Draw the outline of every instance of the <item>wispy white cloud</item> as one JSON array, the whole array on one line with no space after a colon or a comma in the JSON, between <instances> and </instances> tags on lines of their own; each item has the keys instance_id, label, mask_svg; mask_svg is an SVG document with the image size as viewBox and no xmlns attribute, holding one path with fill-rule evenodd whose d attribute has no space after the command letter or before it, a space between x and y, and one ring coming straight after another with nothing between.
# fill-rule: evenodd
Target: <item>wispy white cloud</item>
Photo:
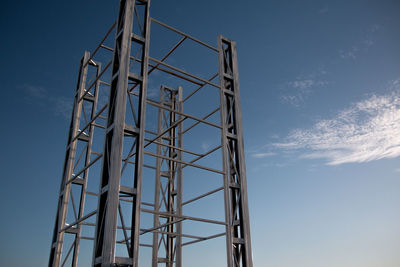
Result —
<instances>
[{"instance_id":1,"label":"wispy white cloud","mask_svg":"<svg viewBox=\"0 0 400 267\"><path fill-rule=\"evenodd\" d=\"M63 97L51 97L51 101L53 104L54 113L55 115L64 117L66 119L71 119L72 110L73 106L73 102L72 99L70 99Z\"/></svg>"},{"instance_id":2,"label":"wispy white cloud","mask_svg":"<svg viewBox=\"0 0 400 267\"><path fill-rule=\"evenodd\" d=\"M379 31L382 27L380 27L382 26L378 24L374 24L370 27L369 31L372 33Z\"/></svg>"},{"instance_id":3,"label":"wispy white cloud","mask_svg":"<svg viewBox=\"0 0 400 267\"><path fill-rule=\"evenodd\" d=\"M321 14L325 14L329 12L329 8L325 6L325 7L322 8L318 10L318 13Z\"/></svg>"},{"instance_id":4,"label":"wispy white cloud","mask_svg":"<svg viewBox=\"0 0 400 267\"><path fill-rule=\"evenodd\" d=\"M207 152L211 147L211 144L207 141L205 141L201 143L201 147L203 152Z\"/></svg>"},{"instance_id":5,"label":"wispy white cloud","mask_svg":"<svg viewBox=\"0 0 400 267\"><path fill-rule=\"evenodd\" d=\"M273 152L265 152L263 153L254 153L253 152L252 157L257 158L263 158L273 156L277 154Z\"/></svg>"},{"instance_id":6,"label":"wispy white cloud","mask_svg":"<svg viewBox=\"0 0 400 267\"><path fill-rule=\"evenodd\" d=\"M298 76L295 80L287 82L284 86L284 92L281 96L281 100L285 103L290 104L298 108L308 97L312 93L315 88L323 87L327 85L328 81L322 79L322 76L326 74L326 71L322 70L318 70L307 75Z\"/></svg>"},{"instance_id":7,"label":"wispy white cloud","mask_svg":"<svg viewBox=\"0 0 400 267\"><path fill-rule=\"evenodd\" d=\"M317 86L323 86L327 84L327 81L316 80L310 79L304 79L302 80L296 80L288 83L291 87L303 90L306 90L312 87Z\"/></svg>"},{"instance_id":8,"label":"wispy white cloud","mask_svg":"<svg viewBox=\"0 0 400 267\"><path fill-rule=\"evenodd\" d=\"M28 84L26 84L21 87L24 88L26 92L28 97L36 98L40 98L42 99L46 97L47 96L46 91L43 87L30 85Z\"/></svg>"},{"instance_id":9,"label":"wispy white cloud","mask_svg":"<svg viewBox=\"0 0 400 267\"><path fill-rule=\"evenodd\" d=\"M303 101L304 103L305 93L301 92L296 92L296 94L285 94L281 96L282 101L298 108Z\"/></svg>"},{"instance_id":10,"label":"wispy white cloud","mask_svg":"<svg viewBox=\"0 0 400 267\"><path fill-rule=\"evenodd\" d=\"M376 39L376 33L382 29L381 25L377 24L373 24L369 29L367 32L365 39L363 41L363 45L366 50L370 48L371 46L375 45Z\"/></svg>"},{"instance_id":11,"label":"wispy white cloud","mask_svg":"<svg viewBox=\"0 0 400 267\"><path fill-rule=\"evenodd\" d=\"M364 44L366 48L368 48L374 45L375 43L375 41L371 39L366 39L363 41L363 45Z\"/></svg>"},{"instance_id":12,"label":"wispy white cloud","mask_svg":"<svg viewBox=\"0 0 400 267\"><path fill-rule=\"evenodd\" d=\"M392 85L396 90L389 94L383 95L372 95L367 99L353 104L348 108L338 112L334 118L318 121L314 126L309 129L296 129L290 134L285 142L275 143L274 146L278 148L290 150L298 150L302 152L301 157L306 158L319 158L326 159L328 165L337 165L345 163L358 162L366 162L386 158L392 158L400 156L400 80L395 80Z\"/></svg>"},{"instance_id":13,"label":"wispy white cloud","mask_svg":"<svg viewBox=\"0 0 400 267\"><path fill-rule=\"evenodd\" d=\"M45 87L27 84L18 87L21 89L23 89L25 97L29 102L34 103L40 105L45 105L52 109L55 116L61 116L67 119L70 119L72 111L72 98L70 99L60 96L52 96L49 92Z\"/></svg>"},{"instance_id":14,"label":"wispy white cloud","mask_svg":"<svg viewBox=\"0 0 400 267\"><path fill-rule=\"evenodd\" d=\"M353 46L352 48L346 51L344 50L339 50L340 57L344 59L350 58L352 59L356 59L357 54L359 50L358 46Z\"/></svg>"},{"instance_id":15,"label":"wispy white cloud","mask_svg":"<svg viewBox=\"0 0 400 267\"><path fill-rule=\"evenodd\" d=\"M351 47L351 48L347 49L343 49L339 50L339 54L342 59L351 59L355 60L359 55L361 51L367 51L370 47L374 45L376 41L376 33L381 30L382 27L378 24L373 24L364 32L364 36L362 40Z\"/></svg>"}]
</instances>

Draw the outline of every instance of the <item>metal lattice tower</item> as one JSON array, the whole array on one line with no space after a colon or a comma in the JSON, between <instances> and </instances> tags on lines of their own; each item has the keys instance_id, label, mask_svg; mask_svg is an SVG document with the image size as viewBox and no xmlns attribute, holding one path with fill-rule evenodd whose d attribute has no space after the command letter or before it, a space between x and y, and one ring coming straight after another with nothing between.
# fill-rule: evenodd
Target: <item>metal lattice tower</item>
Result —
<instances>
[{"instance_id":1,"label":"metal lattice tower","mask_svg":"<svg viewBox=\"0 0 400 267\"><path fill-rule=\"evenodd\" d=\"M49 266L153 266L191 266L213 254L213 250L226 251L224 261L228 267L252 267L247 187L242 130L236 47L235 42L219 35L217 49L187 34L150 17L150 0L121 0L118 18L92 53L86 52L81 60L68 139L50 255ZM166 62L183 44L188 42L207 51L215 58L214 64L205 66L207 70L216 67L216 73L205 78L188 72L185 67L178 67ZM150 24L181 38L160 58L150 56ZM185 252L191 247L208 242L207 247L195 247L197 256L185 258ZM218 144L211 149L200 140L217 137ZM214 101L218 105L211 110L206 110ZM219 207L221 211L216 215L211 213ZM156 42L155 49L162 46L160 42ZM196 151L201 145L205 151ZM198 63L189 60L192 66ZM208 246L212 251L205 253ZM111 38L113 32L116 39Z\"/></svg>"}]
</instances>

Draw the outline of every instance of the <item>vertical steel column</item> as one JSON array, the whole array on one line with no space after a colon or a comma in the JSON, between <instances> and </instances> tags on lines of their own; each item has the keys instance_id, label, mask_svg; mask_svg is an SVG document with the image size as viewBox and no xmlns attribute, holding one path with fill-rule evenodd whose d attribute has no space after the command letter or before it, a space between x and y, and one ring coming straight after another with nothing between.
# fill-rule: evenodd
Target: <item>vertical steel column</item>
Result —
<instances>
[{"instance_id":1,"label":"vertical steel column","mask_svg":"<svg viewBox=\"0 0 400 267\"><path fill-rule=\"evenodd\" d=\"M81 192L80 197L80 201L78 213L78 220L80 220L84 215L85 202L86 198L86 193L90 168L86 168L83 174L83 181L79 182ZM87 93L83 98L84 101L92 102L92 107L90 113L90 119L91 121L95 119L96 113L99 94L100 81L97 79L94 90L94 94ZM85 160L84 166L87 167L91 164L92 147L94 131L95 124L91 123L87 131L87 142ZM73 255L72 265L73 267L77 266L78 260L80 242L81 234L81 224L76 225L76 234L74 250ZM96 69L96 75L95 79L100 76L101 70L101 63L96 63L91 60L87 63L97 68Z\"/></svg>"},{"instance_id":2,"label":"vertical steel column","mask_svg":"<svg viewBox=\"0 0 400 267\"><path fill-rule=\"evenodd\" d=\"M167 212L170 214L176 214L181 213L182 202L181 204L182 196L182 172L181 163L171 160L169 162L169 170L168 200L168 208ZM167 259L167 267L172 267L176 263L181 263L181 258L176 258L181 255L181 222L174 223L174 216L169 216L167 221L168 225L168 231L167 248L168 254ZM182 148L182 141L181 137L182 127L182 121L176 127L172 127L169 134L171 147L169 149L169 158L174 159L182 158L182 151L175 148ZM182 89L180 88L177 90L171 90L171 109L168 127L176 124L179 119L175 110L182 112L182 104L179 102L182 98Z\"/></svg>"},{"instance_id":3,"label":"vertical steel column","mask_svg":"<svg viewBox=\"0 0 400 267\"><path fill-rule=\"evenodd\" d=\"M227 262L229 267L252 267L252 259L249 218L247 188L245 164L243 137L242 132L240 96L236 48L236 43L221 36L218 37L220 87L221 111L223 157L224 167L225 211L227 227L226 239L227 243Z\"/></svg>"},{"instance_id":4,"label":"vertical steel column","mask_svg":"<svg viewBox=\"0 0 400 267\"><path fill-rule=\"evenodd\" d=\"M182 216L183 188L183 166L179 161L183 160L182 154L183 154L182 150L176 150L177 158L178 162L176 168L177 175L176 180L176 213L178 216ZM176 233L177 233L175 246L175 267L182 267L182 222L181 220L176 223ZM183 96L182 87L179 86L178 88L176 100L176 110L180 112L177 116L177 121L181 121L182 117L183 109L183 102L182 100ZM177 125L177 147L182 149L183 145L183 121Z\"/></svg>"},{"instance_id":5,"label":"vertical steel column","mask_svg":"<svg viewBox=\"0 0 400 267\"><path fill-rule=\"evenodd\" d=\"M158 213L160 212L160 203L161 181L161 168L163 159L157 156L156 161L156 175L155 179L154 202L154 209L155 213L153 217L153 227L158 230L153 232L152 259L152 267L158 267L158 263L159 259L158 255L159 251L159 234L158 228L160 225L160 217ZM159 136L162 132L163 124L163 114L164 112L162 108L158 108L158 123L157 127L158 133ZM164 100L165 95L164 91L164 87L160 87L160 105L163 106L165 105ZM163 148L161 144L157 144L156 153L158 155L162 155ZM163 143L163 139L161 135L156 141L159 143Z\"/></svg>"},{"instance_id":6,"label":"vertical steel column","mask_svg":"<svg viewBox=\"0 0 400 267\"><path fill-rule=\"evenodd\" d=\"M175 112L182 112L182 89L180 86L177 91L162 86L160 92L160 107L158 113L158 134L166 133L158 138L157 143L156 180L155 184L154 225L154 229L158 229L153 234L153 243L152 266L155 267L160 263L165 263L167 267L177 266L181 267L181 254L182 243L181 239L182 231L181 221L177 222L173 215L182 215L182 164L175 160L182 161L182 151L178 149L182 147L182 122L177 123L182 117ZM159 251L159 245L162 243L158 232L161 232L163 239L166 234L165 256L160 258ZM160 220L160 211L171 214L163 225ZM161 180L162 177L167 179L165 187ZM171 160L164 159L169 157Z\"/></svg>"},{"instance_id":7,"label":"vertical steel column","mask_svg":"<svg viewBox=\"0 0 400 267\"><path fill-rule=\"evenodd\" d=\"M66 156L65 159L61 184L60 189L56 219L54 228L49 261L49 266L59 266L61 262L61 254L65 232L61 230L65 225L71 189L71 184L67 181L72 178L74 161L75 161L77 144L78 140L73 138L78 134L83 100L81 98L84 93L84 89L86 81L88 69L89 52L86 51L80 63L79 73L76 91L74 98L74 102L67 144Z\"/></svg>"},{"instance_id":8,"label":"vertical steel column","mask_svg":"<svg viewBox=\"0 0 400 267\"><path fill-rule=\"evenodd\" d=\"M169 160L168 165L168 178L167 201L167 211L170 215L175 213L175 198L176 194L175 187L175 178L176 166L175 161ZM172 267L174 260L174 240L176 236L173 235L175 227L174 222L174 217L168 215L167 224L168 222L167 231L167 256L166 267ZM169 144L174 147L170 147L168 150L168 157L172 159L177 157L175 146L176 148L176 127L172 127L169 131ZM176 102L175 97L175 92L171 90L169 93L170 97L170 109L175 110L175 106ZM169 123L168 127L174 125L176 118L175 114L172 110L169 114Z\"/></svg>"},{"instance_id":9,"label":"vertical steel column","mask_svg":"<svg viewBox=\"0 0 400 267\"><path fill-rule=\"evenodd\" d=\"M101 43L93 54L100 48L112 52L113 59L101 73L101 65L92 60L87 51L81 61L68 140L50 256L49 265L59 267L71 262L72 266L77 266L81 239L94 240L92 267L139 267L139 245L152 248L152 267L157 267L161 264L167 267L182 267L182 247L226 235L227 267L252 267L252 260L247 190L236 47L236 43L222 36L218 36L218 49L154 19L153 21L184 37L160 60L149 57L150 27L150 0L120 0L120 7L116 27L115 44L113 49ZM160 103L147 98L148 75L155 69L200 86L186 97L186 100L207 84L220 89L220 106L202 118L183 112L182 88L172 89L165 86L161 87ZM165 63L165 59L186 39L196 42L218 52L220 86L213 81L217 74L208 80ZM198 195L183 202L183 168L188 166L223 175L223 186ZM221 129L221 145L202 154L182 148L182 135L200 123ZM182 206L199 200L222 190L224 191L225 221L218 221L205 218L183 215ZM143 167L156 170L154 203L142 203L147 206L154 206L154 209L145 209L141 203ZM225 231L206 236L193 235L182 231L182 222L187 220L225 226ZM156 135L153 140L145 138L146 103L158 107L158 133L148 130L146 134ZM99 192L86 192L89 169L101 157L103 162L99 177ZM223 171L196 162L206 157L221 148ZM91 152L94 127L99 127L105 130L103 153ZM110 88L109 102L96 114L100 82ZM98 197L97 209L84 215L86 193ZM140 229L141 216L145 213L153 214L153 227ZM88 66L96 66L95 81L86 89ZM96 226L94 237L81 235L81 227ZM221 117L221 126L207 119L219 110ZM156 166L144 163L144 154L156 157ZM99 79L111 65L111 79L106 81ZM183 123L186 119L196 121L183 131ZM89 122L85 108L89 103L92 108ZM144 148L156 143L156 154ZM67 250L64 244L72 235L74 240ZM196 157L189 161L183 159L184 152ZM151 232L153 239L152 245L145 241ZM97 214L95 224L86 220ZM99 124L98 118L107 119L106 125ZM149 72L149 60L156 63ZM107 118L102 114L107 108L108 112ZM189 240L182 244L182 237ZM76 170L84 162L84 168ZM76 206L74 197L80 200ZM91 155L98 155L94 160ZM74 221L70 222L73 215Z\"/></svg>"},{"instance_id":10,"label":"vertical steel column","mask_svg":"<svg viewBox=\"0 0 400 267\"><path fill-rule=\"evenodd\" d=\"M139 120L137 125L139 133L136 146L136 162L135 166L134 189L136 192L136 196L133 200L133 206L132 225L133 229L131 235L133 255L134 257L134 267L138 267L139 244L140 230L141 194L142 186L142 173L143 163L144 141L145 134L146 106L148 79L148 74L150 39L150 0L137 0L138 4L144 5L145 12L144 17L141 23L144 28L142 34L142 36L135 40L137 43L141 43L142 47L142 51L141 68L140 73L142 80L139 80L140 87L139 96L139 101L138 114Z\"/></svg>"},{"instance_id":11,"label":"vertical steel column","mask_svg":"<svg viewBox=\"0 0 400 267\"><path fill-rule=\"evenodd\" d=\"M100 186L100 195L98 205L94 250L94 266L108 267L117 265L130 266L138 266L139 236L142 177L145 117L145 104L147 88L149 41L150 33L149 13L150 0L121 0L117 24L111 82L108 119L106 132L103 163ZM124 231L130 231L130 238L125 240L128 250L128 258L116 257L116 239L118 212L122 212L120 208L120 195L131 198L132 204L132 221L129 227L122 226ZM120 185L123 147L125 135L134 138L136 147L135 158L135 167L133 177L133 189ZM131 124L125 120L126 116L127 97L130 97L131 90L129 82L133 82L139 91L138 107L131 107L137 109L138 120ZM131 47L132 43L139 46L142 56L140 60L141 64L139 73L133 73L130 69ZM138 23L144 26L140 35L134 34L133 29L134 18L138 19ZM145 14L141 19L137 14L136 5L144 6Z\"/></svg>"}]
</instances>

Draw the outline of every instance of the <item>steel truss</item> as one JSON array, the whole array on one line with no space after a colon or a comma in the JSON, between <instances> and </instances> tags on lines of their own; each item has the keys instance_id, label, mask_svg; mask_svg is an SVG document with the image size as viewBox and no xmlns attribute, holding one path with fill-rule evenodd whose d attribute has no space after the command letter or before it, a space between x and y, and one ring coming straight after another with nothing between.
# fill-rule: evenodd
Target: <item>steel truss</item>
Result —
<instances>
[{"instance_id":1,"label":"steel truss","mask_svg":"<svg viewBox=\"0 0 400 267\"><path fill-rule=\"evenodd\" d=\"M160 105L167 109L160 108L158 112L158 136L160 136L157 140L157 154L164 157L156 157L156 175L154 205L154 220L153 227L158 230L153 232L153 237L152 266L157 267L159 263L166 263L167 266L173 266L175 261L177 266L181 266L182 238L182 221L176 222L173 213L182 217L182 162L182 149L182 123L176 124L183 118L174 111L182 112L182 88L175 90L162 86L160 94ZM164 255L161 259L159 249L161 245L164 245ZM162 217L162 212L171 215Z\"/></svg>"},{"instance_id":2,"label":"steel truss","mask_svg":"<svg viewBox=\"0 0 400 267\"><path fill-rule=\"evenodd\" d=\"M226 266L231 267L252 267L248 203L241 117L236 47L236 43L219 35L217 48L203 42L162 22L150 17L150 0L121 0L118 18L92 54L86 51L81 61L70 127L49 262L49 266L78 266L82 256L81 240L92 241L92 266L104 267L119 266L156 266L178 267L192 265L183 257L185 247L225 236L226 244ZM218 72L209 78L204 78L165 62L183 43L191 41L218 55ZM150 57L150 27L153 23L182 37L161 59ZM220 132L220 144L206 151L197 152L183 144L184 137L198 127L208 127ZM194 191L188 198L184 192L185 174L188 169L199 170L222 178L219 186L205 192ZM221 194L225 213L223 220L188 215L186 207L206 198ZM195 115L183 110L184 102L193 99L205 87L209 90L217 89L219 93L219 105L204 115ZM191 86L168 87L168 80L164 80L160 86L159 100L151 99L147 94L150 76L153 71L165 74ZM195 222L223 228L211 234L201 235L190 233L191 229L185 226L185 222ZM146 124L146 109L157 109L156 130L151 130ZM143 201L146 181L153 178L152 202ZM221 152L220 168L205 163L217 152ZM147 262L138 247L151 249ZM95 205L88 205L87 196L97 199ZM109 45L111 33L115 33L114 48ZM87 189L93 180L98 189ZM109 54L103 69L100 62L107 58L103 54ZM99 147L99 142L103 152L95 152ZM145 170L154 172L150 177ZM105 87L105 96L100 94Z\"/></svg>"}]
</instances>

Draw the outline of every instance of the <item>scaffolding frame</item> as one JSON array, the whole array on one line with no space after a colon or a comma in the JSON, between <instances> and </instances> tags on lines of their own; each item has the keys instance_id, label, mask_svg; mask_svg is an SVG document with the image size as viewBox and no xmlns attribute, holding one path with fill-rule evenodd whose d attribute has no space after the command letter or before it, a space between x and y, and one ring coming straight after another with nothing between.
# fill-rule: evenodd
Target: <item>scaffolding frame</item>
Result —
<instances>
[{"instance_id":1,"label":"scaffolding frame","mask_svg":"<svg viewBox=\"0 0 400 267\"><path fill-rule=\"evenodd\" d=\"M225 236L226 243L226 263L228 267L252 267L252 262L249 215L241 113L236 43L222 36L218 36L218 44L216 48L162 22L150 17L150 0L121 0L118 18L92 53L86 52L81 61L68 140L49 261L49 266L77 266L81 239L93 240L92 266L139 266L139 246L152 248L151 258L152 266L182 267L182 247ZM172 54L188 39L217 54L218 72L209 78L204 78L164 62ZM184 199L182 182L185 178L183 171L187 166L222 176L222 185L189 199ZM222 191L224 202L224 221L185 215L183 211L184 206L212 195ZM198 125L205 125L219 130L221 143L205 152L199 153L183 147L184 135ZM206 86L217 88L220 98L218 107L201 117L184 112L183 104ZM160 60L149 55L150 40L150 27L152 22L182 37ZM197 86L185 96L181 86L175 89L161 85L159 102L147 96L149 75L156 70ZM226 231L204 236L200 236L182 232L185 220L223 226ZM154 170L154 203L142 201L143 169ZM98 179L98 192L87 191L90 168L97 162L101 162L102 166ZM158 110L157 132L146 129L146 109L150 105ZM219 169L196 163L219 151L223 162ZM92 151L94 133L97 128L104 130L103 153ZM109 89L108 102L97 111L100 84ZM97 198L97 209L87 210L85 199L88 194ZM104 67L96 57L102 51L108 51L112 57ZM145 213L152 216L152 227L141 228L141 218ZM82 226L94 228L94 236L82 235ZM140 243L141 236L151 235L152 243ZM93 79L88 83L88 67L95 68ZM65 234L72 236L73 242L67 247L64 243ZM124 256L118 255L117 244L127 248ZM107 45L113 31L115 35L114 49ZM145 163L144 156L155 158L155 165ZM220 123L213 122L208 119L219 112ZM72 186L78 188L79 201L75 200ZM77 145L84 144L83 152L77 154ZM91 108L88 116L85 110L88 102ZM134 170L125 178L130 165ZM193 121L187 128L183 127L185 122ZM72 221L68 220L69 213L73 214ZM195 157L187 161L185 155ZM120 231L123 238L117 239ZM150 149L154 145L156 151Z\"/></svg>"}]
</instances>

